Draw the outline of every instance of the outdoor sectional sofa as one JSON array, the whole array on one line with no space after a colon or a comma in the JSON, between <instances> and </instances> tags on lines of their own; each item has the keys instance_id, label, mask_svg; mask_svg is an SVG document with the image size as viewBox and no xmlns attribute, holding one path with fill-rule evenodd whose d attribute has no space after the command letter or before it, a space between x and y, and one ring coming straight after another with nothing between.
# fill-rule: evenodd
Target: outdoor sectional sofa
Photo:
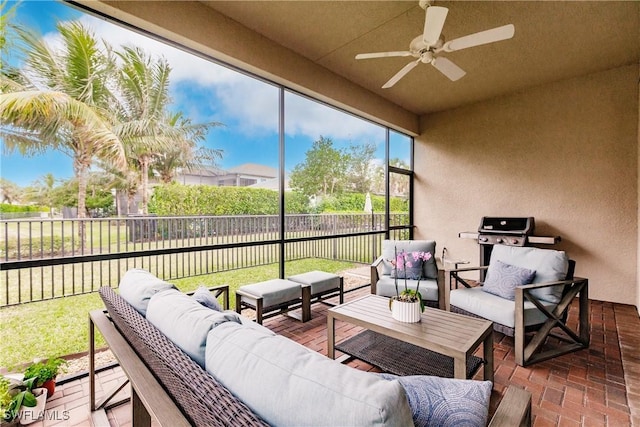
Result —
<instances>
[{"instance_id":1,"label":"outdoor sectional sofa","mask_svg":"<svg viewBox=\"0 0 640 427\"><path fill-rule=\"evenodd\" d=\"M361 371L339 363L282 336L234 312L219 309L219 305L209 292L189 296L142 270L129 270L120 282L120 295L107 286L99 290L107 310L90 312L91 394L92 411L101 406L95 402L94 325L99 329L132 384L133 425L150 425L152 415L162 425L186 425L205 426L228 425L364 426L445 425L463 420L469 425L486 425L492 385L489 381L458 380L424 376L404 377ZM489 425L530 425L530 393L510 386ZM225 293L224 308L228 308L228 287L221 287Z\"/></svg>"}]
</instances>

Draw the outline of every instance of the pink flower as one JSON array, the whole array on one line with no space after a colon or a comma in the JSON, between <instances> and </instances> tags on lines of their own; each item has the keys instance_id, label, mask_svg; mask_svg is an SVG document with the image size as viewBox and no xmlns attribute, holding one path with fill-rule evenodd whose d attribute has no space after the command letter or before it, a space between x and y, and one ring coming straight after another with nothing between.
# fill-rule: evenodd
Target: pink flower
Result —
<instances>
[{"instance_id":1,"label":"pink flower","mask_svg":"<svg viewBox=\"0 0 640 427\"><path fill-rule=\"evenodd\" d=\"M400 292L398 288L398 275L397 273L398 269L403 269L405 273L404 278L405 290L401 293L405 295L409 293L406 270L413 267L414 263L421 261L426 262L434 256L430 252L418 251L411 252L410 254L403 250L399 253L397 252L397 248L395 248L395 259L389 260L391 264L396 272L394 282L396 290L396 297L400 298ZM421 308L423 305L419 291L421 277L418 277L415 291L411 291L415 296L416 294L421 303ZM413 263L411 259L411 258L413 258Z\"/></svg>"}]
</instances>

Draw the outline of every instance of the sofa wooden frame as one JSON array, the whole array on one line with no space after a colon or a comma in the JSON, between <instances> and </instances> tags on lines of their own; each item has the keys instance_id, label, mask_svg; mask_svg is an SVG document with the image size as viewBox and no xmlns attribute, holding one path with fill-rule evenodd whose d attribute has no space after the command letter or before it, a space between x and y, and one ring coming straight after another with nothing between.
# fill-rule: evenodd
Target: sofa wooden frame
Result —
<instances>
[{"instance_id":1,"label":"sofa wooden frame","mask_svg":"<svg viewBox=\"0 0 640 427\"><path fill-rule=\"evenodd\" d=\"M590 334L588 288L588 278L574 277L575 261L569 259L569 269L565 280L519 286L515 290L515 316L513 328L495 323L494 328L498 331L514 338L515 362L521 366L526 366L575 351L588 348L590 343ZM559 285L563 285L563 290L560 302L550 311L531 291ZM474 286L460 276L460 273L475 271L486 271L489 266L482 266L446 270L446 285L448 292L459 283L468 288ZM543 313L546 318L545 322L536 325L524 326L524 305L525 301L530 301ZM576 332L567 323L568 312L571 304L578 296L578 327ZM539 351L549 336L566 343L544 351ZM470 313L457 307L450 306L448 293L446 302L447 310L478 317L475 313ZM565 333L561 336L553 330L557 327ZM526 339L527 334L532 334L531 340Z\"/></svg>"}]
</instances>

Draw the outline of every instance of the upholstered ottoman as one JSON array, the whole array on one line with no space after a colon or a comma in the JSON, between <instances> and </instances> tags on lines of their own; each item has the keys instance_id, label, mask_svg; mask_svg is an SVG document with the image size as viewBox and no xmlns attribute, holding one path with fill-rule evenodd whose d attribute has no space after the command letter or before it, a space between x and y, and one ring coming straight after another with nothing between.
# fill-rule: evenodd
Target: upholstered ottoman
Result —
<instances>
[{"instance_id":1,"label":"upholstered ottoman","mask_svg":"<svg viewBox=\"0 0 640 427\"><path fill-rule=\"evenodd\" d=\"M263 319L277 314L284 313L297 308L302 307L302 314L301 319L304 323L310 319L310 293L311 289L308 287L303 287L300 283L289 280L279 279L274 279L266 281L242 286L236 290L236 311L240 314L243 307L248 307L256 311L256 322L262 324Z\"/></svg>"},{"instance_id":2,"label":"upholstered ottoman","mask_svg":"<svg viewBox=\"0 0 640 427\"><path fill-rule=\"evenodd\" d=\"M344 290L343 278L334 274L316 270L309 272L288 277L289 280L300 283L303 288L308 287L310 288L310 297L312 301L320 301L324 298L330 297L338 295L340 304L344 303L344 298L343 294Z\"/></svg>"}]
</instances>

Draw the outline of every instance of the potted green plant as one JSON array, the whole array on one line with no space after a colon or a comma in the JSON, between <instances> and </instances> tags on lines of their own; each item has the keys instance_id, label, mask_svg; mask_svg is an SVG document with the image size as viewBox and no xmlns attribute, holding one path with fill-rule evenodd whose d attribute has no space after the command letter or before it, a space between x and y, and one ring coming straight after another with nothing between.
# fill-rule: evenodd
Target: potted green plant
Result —
<instances>
[{"instance_id":1,"label":"potted green plant","mask_svg":"<svg viewBox=\"0 0 640 427\"><path fill-rule=\"evenodd\" d=\"M46 388L33 388L37 378L33 378L22 381L12 378L7 378L0 375L0 426L5 427L12 427L18 425L18 423L27 424L37 420L45 407L47 394Z\"/></svg>"},{"instance_id":2,"label":"potted green plant","mask_svg":"<svg viewBox=\"0 0 640 427\"><path fill-rule=\"evenodd\" d=\"M55 391L55 381L58 374L64 372L64 367L67 363L66 361L60 358L49 358L46 362L40 361L36 361L27 367L24 373L24 379L26 380L32 378L36 378L36 387L42 387L46 388L48 392L48 396L52 396Z\"/></svg>"},{"instance_id":3,"label":"potted green plant","mask_svg":"<svg viewBox=\"0 0 640 427\"><path fill-rule=\"evenodd\" d=\"M16 413L12 409L13 398L17 391L14 392L14 381L4 377L5 376L0 376L0 426L4 427L7 426L13 426L17 424Z\"/></svg>"}]
</instances>

